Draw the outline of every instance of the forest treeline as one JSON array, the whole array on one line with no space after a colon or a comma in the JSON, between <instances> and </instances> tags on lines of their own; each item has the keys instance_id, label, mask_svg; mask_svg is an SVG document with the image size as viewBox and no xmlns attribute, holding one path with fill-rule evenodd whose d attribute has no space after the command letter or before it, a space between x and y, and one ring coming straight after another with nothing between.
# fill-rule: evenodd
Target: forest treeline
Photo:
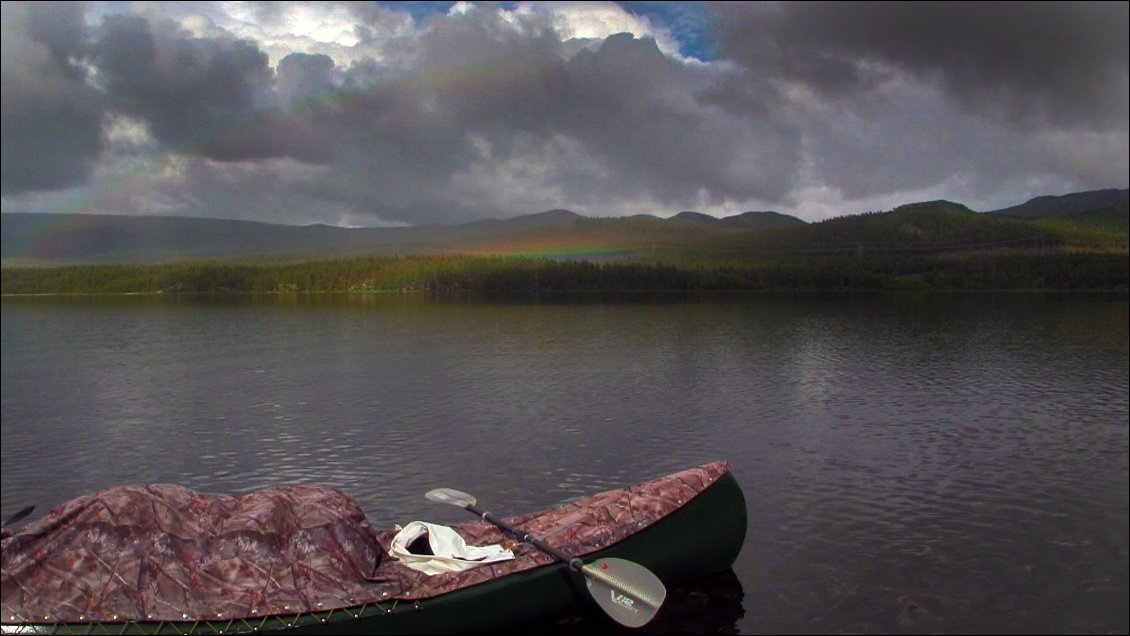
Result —
<instances>
[{"instance_id":1,"label":"forest treeline","mask_svg":"<svg viewBox=\"0 0 1130 636\"><path fill-rule=\"evenodd\" d=\"M1125 251L998 249L982 251L937 253L856 253L837 255L770 255L754 258L701 260L657 257L648 259L594 261L513 256L386 256L285 263L184 262L160 264L83 265L40 268L7 267L0 271L0 291L4 294L93 294L206 292L219 293L362 292L420 291L433 292L489 292L745 290L949 289L956 290L1019 289L1077 290L1126 290L1130 281L1130 259Z\"/></svg>"}]
</instances>

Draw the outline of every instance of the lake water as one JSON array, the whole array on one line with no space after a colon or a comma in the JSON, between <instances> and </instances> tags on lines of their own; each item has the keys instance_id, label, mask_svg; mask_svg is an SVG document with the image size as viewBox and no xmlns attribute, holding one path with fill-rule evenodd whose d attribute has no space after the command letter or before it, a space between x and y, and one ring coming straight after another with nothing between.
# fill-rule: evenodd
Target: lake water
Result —
<instances>
[{"instance_id":1,"label":"lake water","mask_svg":"<svg viewBox=\"0 0 1130 636\"><path fill-rule=\"evenodd\" d=\"M750 521L746 544L731 574L677 587L652 631L712 633L797 632L1128 632L1128 306L1127 295L964 294L960 295L753 295L736 298L634 297L484 302L393 296L8 298L2 300L2 514L36 503L38 514L78 494L121 483L174 482L208 492L239 494L283 483L327 482L352 493L379 528L418 519L464 521L459 511L426 503L421 494L440 485L472 492L496 514L519 513L724 457L746 492ZM546 622L538 631L608 629L601 617L583 614Z\"/></svg>"}]
</instances>

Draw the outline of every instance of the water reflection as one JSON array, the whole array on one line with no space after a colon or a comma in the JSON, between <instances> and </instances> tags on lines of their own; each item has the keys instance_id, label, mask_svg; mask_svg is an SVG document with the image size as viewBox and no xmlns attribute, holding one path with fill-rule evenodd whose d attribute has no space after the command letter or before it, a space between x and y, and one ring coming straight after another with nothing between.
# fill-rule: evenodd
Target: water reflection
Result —
<instances>
[{"instance_id":1,"label":"water reflection","mask_svg":"<svg viewBox=\"0 0 1130 636\"><path fill-rule=\"evenodd\" d=\"M728 459L746 492L751 528L734 571L748 597L736 625L740 632L1126 632L1130 501L1127 299L1125 295L789 295L712 298L541 298L485 303L467 298L434 301L397 295L61 299L3 298L0 516L34 503L38 512L93 489L130 482L174 482L208 492L238 494L282 483L327 482L352 494L379 528L420 519L451 523L464 520L460 511L427 503L421 494L434 487L452 487L477 494L497 514L518 514L721 458Z\"/></svg>"},{"instance_id":2,"label":"water reflection","mask_svg":"<svg viewBox=\"0 0 1130 636\"><path fill-rule=\"evenodd\" d=\"M740 579L732 570L669 586L666 601L653 620L640 629L629 629L614 622L595 605L549 619L526 624L500 633L505 634L544 634L553 636L583 634L680 634L725 635L742 633L738 625L745 612L743 605L744 593Z\"/></svg>"}]
</instances>

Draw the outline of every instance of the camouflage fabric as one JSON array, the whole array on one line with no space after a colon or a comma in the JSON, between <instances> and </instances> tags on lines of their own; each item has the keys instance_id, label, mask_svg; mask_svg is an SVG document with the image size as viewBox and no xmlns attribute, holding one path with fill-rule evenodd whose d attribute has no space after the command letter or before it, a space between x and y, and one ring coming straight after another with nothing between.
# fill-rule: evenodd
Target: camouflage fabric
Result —
<instances>
[{"instance_id":1,"label":"camouflage fabric","mask_svg":"<svg viewBox=\"0 0 1130 636\"><path fill-rule=\"evenodd\" d=\"M71 500L2 540L0 596L3 623L210 620L311 612L378 602L425 599L554 561L536 549L525 550L514 559L455 573L426 576L385 555L395 530L375 531L353 498L328 486L300 486L268 489L240 497L205 495L172 484L116 487ZM727 463L719 461L635 486L610 491L550 509L505 520L567 553L580 556L604 549L669 515L730 470ZM499 543L506 539L496 527L478 520L452 526L473 546Z\"/></svg>"}]
</instances>

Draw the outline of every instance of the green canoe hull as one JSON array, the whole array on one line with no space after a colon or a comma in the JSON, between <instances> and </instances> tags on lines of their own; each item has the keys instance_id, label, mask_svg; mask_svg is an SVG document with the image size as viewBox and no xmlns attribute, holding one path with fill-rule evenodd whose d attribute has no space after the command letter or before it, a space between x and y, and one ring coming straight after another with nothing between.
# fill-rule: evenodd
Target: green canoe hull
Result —
<instances>
[{"instance_id":1,"label":"green canoe hull","mask_svg":"<svg viewBox=\"0 0 1130 636\"><path fill-rule=\"evenodd\" d=\"M503 577L436 597L417 601L365 605L322 612L225 621L34 624L3 624L3 634L236 634L281 632L307 634L406 634L479 633L493 631L567 611L584 604L596 607L588 594L583 577L559 562ZM615 557L633 561L651 570L668 585L730 569L745 540L747 516L744 494L732 474L728 472L672 514L600 552L585 557L586 562L600 557Z\"/></svg>"}]
</instances>

